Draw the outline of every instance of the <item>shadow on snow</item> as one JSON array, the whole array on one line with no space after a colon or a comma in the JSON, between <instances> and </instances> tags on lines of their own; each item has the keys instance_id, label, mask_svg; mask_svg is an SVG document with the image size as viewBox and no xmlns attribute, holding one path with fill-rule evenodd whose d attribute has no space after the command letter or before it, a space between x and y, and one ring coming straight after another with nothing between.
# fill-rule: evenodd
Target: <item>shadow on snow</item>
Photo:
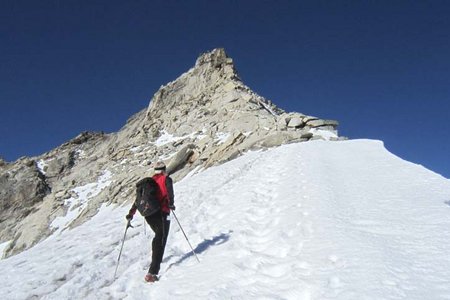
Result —
<instances>
[{"instance_id":1,"label":"shadow on snow","mask_svg":"<svg viewBox=\"0 0 450 300\"><path fill-rule=\"evenodd\" d=\"M220 233L222 234L216 236L211 239L207 239L202 242L198 244L194 251L197 255L202 253L212 246L217 246L223 244L228 241L232 232L232 231L227 232L229 233ZM190 252L185 254L175 262L170 264L167 268L166 273L172 266L176 266L179 265L186 260L191 257L195 255L194 254L191 250ZM169 256L163 261L169 261L172 257L173 256Z\"/></svg>"}]
</instances>

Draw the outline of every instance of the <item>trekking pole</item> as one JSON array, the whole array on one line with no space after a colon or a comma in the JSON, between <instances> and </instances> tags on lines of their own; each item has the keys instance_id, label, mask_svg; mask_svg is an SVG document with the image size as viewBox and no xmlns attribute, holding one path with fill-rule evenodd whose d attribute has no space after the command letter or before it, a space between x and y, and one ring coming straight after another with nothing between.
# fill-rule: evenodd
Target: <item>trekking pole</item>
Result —
<instances>
[{"instance_id":1,"label":"trekking pole","mask_svg":"<svg viewBox=\"0 0 450 300\"><path fill-rule=\"evenodd\" d=\"M127 231L129 227L133 228L133 226L131 224L131 220L128 220L127 224L123 238L122 243L120 250L120 252L118 258L116 267L114 275L114 280L116 277L116 275L118 268L121 256L122 251L124 244Z\"/></svg>"},{"instance_id":2,"label":"trekking pole","mask_svg":"<svg viewBox=\"0 0 450 300\"><path fill-rule=\"evenodd\" d=\"M146 221L144 216L143 227L144 225L144 236L146 237L147 236L146 233Z\"/></svg>"},{"instance_id":3,"label":"trekking pole","mask_svg":"<svg viewBox=\"0 0 450 300\"><path fill-rule=\"evenodd\" d=\"M180 228L192 251L192 252L195 256L199 263L200 263L200 261L192 246L187 237L186 234L183 229L177 217L176 216L175 212L172 209L172 212Z\"/></svg>"}]
</instances>

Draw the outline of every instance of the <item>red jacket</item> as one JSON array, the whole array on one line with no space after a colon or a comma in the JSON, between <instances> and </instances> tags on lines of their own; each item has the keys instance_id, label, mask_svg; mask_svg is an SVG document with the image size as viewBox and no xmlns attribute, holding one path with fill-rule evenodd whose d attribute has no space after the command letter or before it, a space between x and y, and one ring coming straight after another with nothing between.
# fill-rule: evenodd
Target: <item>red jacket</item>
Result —
<instances>
[{"instance_id":1,"label":"red jacket","mask_svg":"<svg viewBox=\"0 0 450 300\"><path fill-rule=\"evenodd\" d=\"M157 174L152 177L155 180L159 187L159 189L157 197L161 204L161 211L168 214L170 213L170 209L169 207L173 206L174 201L173 188L172 179L164 174Z\"/></svg>"}]
</instances>

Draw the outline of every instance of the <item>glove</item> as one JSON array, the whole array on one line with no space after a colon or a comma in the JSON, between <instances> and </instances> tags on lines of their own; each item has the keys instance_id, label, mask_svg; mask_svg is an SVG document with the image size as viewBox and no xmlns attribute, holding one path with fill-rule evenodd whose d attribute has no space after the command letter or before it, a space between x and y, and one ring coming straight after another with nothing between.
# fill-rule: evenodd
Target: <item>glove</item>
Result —
<instances>
[{"instance_id":1,"label":"glove","mask_svg":"<svg viewBox=\"0 0 450 300\"><path fill-rule=\"evenodd\" d=\"M173 205L169 205L169 209L171 210L175 210L177 208Z\"/></svg>"},{"instance_id":2,"label":"glove","mask_svg":"<svg viewBox=\"0 0 450 300\"><path fill-rule=\"evenodd\" d=\"M133 215L129 214L126 215L126 220L129 221L131 221L133 219Z\"/></svg>"}]
</instances>

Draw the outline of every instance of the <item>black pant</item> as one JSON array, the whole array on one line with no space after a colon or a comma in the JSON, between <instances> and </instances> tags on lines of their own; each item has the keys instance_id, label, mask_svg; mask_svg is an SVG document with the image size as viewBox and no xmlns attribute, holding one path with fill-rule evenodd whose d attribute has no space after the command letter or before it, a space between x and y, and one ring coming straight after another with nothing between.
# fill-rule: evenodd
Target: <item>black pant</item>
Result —
<instances>
[{"instance_id":1,"label":"black pant","mask_svg":"<svg viewBox=\"0 0 450 300\"><path fill-rule=\"evenodd\" d=\"M160 267L163 257L170 226L170 222L171 221L167 220L168 214L159 212L147 217L146 216L146 220L155 234L155 235L152 241L152 259L151 264L149 269L149 273L156 275L159 273Z\"/></svg>"}]
</instances>

